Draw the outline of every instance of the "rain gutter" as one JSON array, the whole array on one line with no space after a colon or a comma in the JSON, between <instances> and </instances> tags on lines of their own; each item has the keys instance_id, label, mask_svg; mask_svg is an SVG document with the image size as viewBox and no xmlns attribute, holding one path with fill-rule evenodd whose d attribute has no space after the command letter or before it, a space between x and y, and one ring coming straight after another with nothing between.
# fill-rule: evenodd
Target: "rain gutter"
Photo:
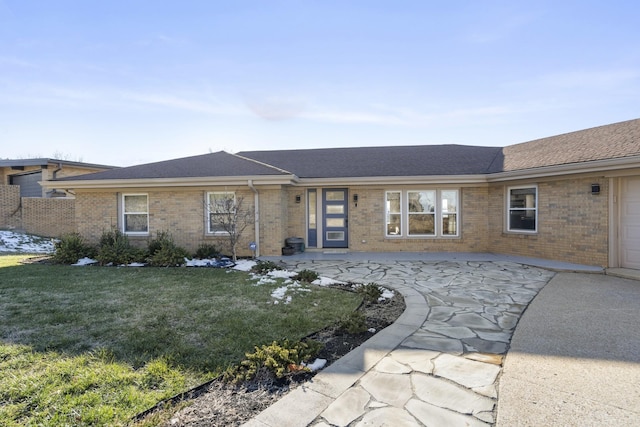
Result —
<instances>
[{"instance_id":1,"label":"rain gutter","mask_svg":"<svg viewBox=\"0 0 640 427\"><path fill-rule=\"evenodd\" d=\"M253 180L249 179L247 182L249 187L254 193L254 226L255 234L254 239L256 245L255 254L257 258L260 254L260 235L259 212L259 193L253 184Z\"/></svg>"}]
</instances>

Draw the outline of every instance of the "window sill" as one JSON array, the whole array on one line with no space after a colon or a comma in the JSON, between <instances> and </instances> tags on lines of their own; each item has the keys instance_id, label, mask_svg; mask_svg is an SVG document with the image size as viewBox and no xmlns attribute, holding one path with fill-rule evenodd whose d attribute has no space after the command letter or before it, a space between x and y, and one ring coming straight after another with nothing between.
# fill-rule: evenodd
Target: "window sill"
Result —
<instances>
[{"instance_id":1,"label":"window sill","mask_svg":"<svg viewBox=\"0 0 640 427\"><path fill-rule=\"evenodd\" d=\"M524 231L505 230L504 232L503 230L503 235L512 236L538 236L539 233L536 231Z\"/></svg>"},{"instance_id":2,"label":"window sill","mask_svg":"<svg viewBox=\"0 0 640 427\"><path fill-rule=\"evenodd\" d=\"M454 240L461 239L461 236L458 235L454 236L432 236L428 235L410 236L404 236L400 235L398 236L385 236L385 239L390 240Z\"/></svg>"}]
</instances>

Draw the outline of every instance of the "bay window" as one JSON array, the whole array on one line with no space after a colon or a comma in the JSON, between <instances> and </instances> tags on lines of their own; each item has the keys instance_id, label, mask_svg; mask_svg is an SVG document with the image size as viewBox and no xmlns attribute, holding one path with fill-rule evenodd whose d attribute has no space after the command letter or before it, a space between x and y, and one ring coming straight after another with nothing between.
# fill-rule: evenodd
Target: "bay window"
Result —
<instances>
[{"instance_id":1,"label":"bay window","mask_svg":"<svg viewBox=\"0 0 640 427\"><path fill-rule=\"evenodd\" d=\"M426 190L386 191L386 236L391 237L458 237L458 229L459 213L458 209L459 201L459 191L455 189L432 189Z\"/></svg>"}]
</instances>

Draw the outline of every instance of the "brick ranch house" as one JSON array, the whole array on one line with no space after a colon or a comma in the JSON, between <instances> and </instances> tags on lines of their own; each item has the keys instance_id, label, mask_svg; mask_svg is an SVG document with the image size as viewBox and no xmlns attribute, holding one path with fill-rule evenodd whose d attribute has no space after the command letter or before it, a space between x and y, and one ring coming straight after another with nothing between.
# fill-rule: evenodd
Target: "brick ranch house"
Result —
<instances>
[{"instance_id":1,"label":"brick ranch house","mask_svg":"<svg viewBox=\"0 0 640 427\"><path fill-rule=\"evenodd\" d=\"M241 255L250 255L249 242L257 242L257 255L279 255L287 237L303 237L307 250L390 252L492 252L551 259L596 266L640 268L640 118L505 147L445 145L316 149L242 152L235 154L220 152L41 182L45 188L64 190L75 195L75 220L77 229L89 242L97 242L102 232L116 226L142 245L158 231L169 231L179 245L194 251L201 242L216 243L223 237L212 221L209 206L222 195L234 195L255 211L255 220L245 232Z\"/></svg>"}]
</instances>

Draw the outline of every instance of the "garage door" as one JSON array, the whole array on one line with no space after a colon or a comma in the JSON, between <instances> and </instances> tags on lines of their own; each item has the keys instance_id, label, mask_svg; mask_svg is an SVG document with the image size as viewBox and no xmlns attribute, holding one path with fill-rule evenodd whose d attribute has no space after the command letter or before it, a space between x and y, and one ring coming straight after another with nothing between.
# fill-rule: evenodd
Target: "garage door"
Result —
<instances>
[{"instance_id":1,"label":"garage door","mask_svg":"<svg viewBox=\"0 0 640 427\"><path fill-rule=\"evenodd\" d=\"M640 269L640 177L628 178L623 180L621 189L620 222L620 242L621 248L620 255L621 267L636 269Z\"/></svg>"},{"instance_id":2,"label":"garage door","mask_svg":"<svg viewBox=\"0 0 640 427\"><path fill-rule=\"evenodd\" d=\"M20 186L20 197L42 197L42 188L37 182L42 180L42 172L40 171L33 173L18 175L14 175L10 177L10 184Z\"/></svg>"}]
</instances>

